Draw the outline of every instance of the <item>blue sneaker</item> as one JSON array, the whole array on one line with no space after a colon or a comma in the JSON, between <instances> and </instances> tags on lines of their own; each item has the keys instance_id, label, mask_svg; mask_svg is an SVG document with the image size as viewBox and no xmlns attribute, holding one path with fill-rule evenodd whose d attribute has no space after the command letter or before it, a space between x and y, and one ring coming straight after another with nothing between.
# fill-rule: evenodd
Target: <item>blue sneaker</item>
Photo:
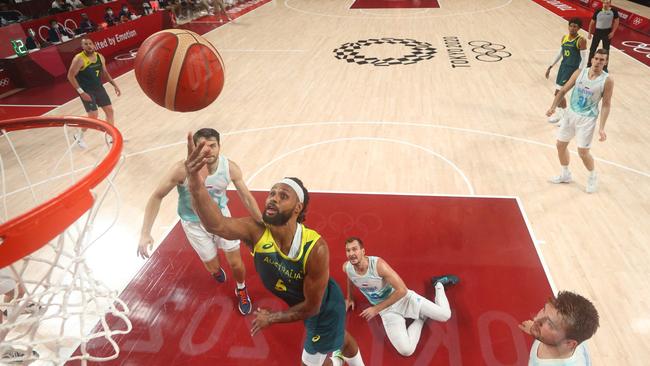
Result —
<instances>
[{"instance_id":1,"label":"blue sneaker","mask_svg":"<svg viewBox=\"0 0 650 366\"><path fill-rule=\"evenodd\" d=\"M252 310L252 306L250 298L247 291L246 287L245 287L241 289L236 288L235 295L237 296L238 300L238 308L241 314L244 315L250 314Z\"/></svg>"},{"instance_id":2,"label":"blue sneaker","mask_svg":"<svg viewBox=\"0 0 650 366\"><path fill-rule=\"evenodd\" d=\"M212 273L213 278L218 282L220 283L224 283L226 281L227 277L225 272L222 267L221 267L217 273Z\"/></svg>"},{"instance_id":3,"label":"blue sneaker","mask_svg":"<svg viewBox=\"0 0 650 366\"><path fill-rule=\"evenodd\" d=\"M459 277L455 275L450 274L446 274L446 275L432 277L431 282L434 288L439 281L444 287L455 285L459 283L460 281Z\"/></svg>"}]
</instances>

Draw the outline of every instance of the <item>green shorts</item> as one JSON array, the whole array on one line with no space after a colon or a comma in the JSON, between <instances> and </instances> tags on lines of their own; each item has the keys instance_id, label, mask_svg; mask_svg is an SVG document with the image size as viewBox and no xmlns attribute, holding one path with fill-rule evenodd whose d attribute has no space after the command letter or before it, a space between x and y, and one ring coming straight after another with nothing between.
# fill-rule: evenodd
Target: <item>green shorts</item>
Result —
<instances>
[{"instance_id":1,"label":"green shorts","mask_svg":"<svg viewBox=\"0 0 650 366\"><path fill-rule=\"evenodd\" d=\"M578 66L574 66L560 65L557 76L556 80L556 84L560 87L564 86L569 79L570 79L572 75L578 68Z\"/></svg>"},{"instance_id":2,"label":"green shorts","mask_svg":"<svg viewBox=\"0 0 650 366\"><path fill-rule=\"evenodd\" d=\"M336 282L330 278L323 299L321 306L321 311L316 315L305 320L304 322L307 333L304 345L305 352L312 354L319 353L326 354L339 349L343 346L345 331L345 326L346 314L345 303L342 291Z\"/></svg>"}]
</instances>

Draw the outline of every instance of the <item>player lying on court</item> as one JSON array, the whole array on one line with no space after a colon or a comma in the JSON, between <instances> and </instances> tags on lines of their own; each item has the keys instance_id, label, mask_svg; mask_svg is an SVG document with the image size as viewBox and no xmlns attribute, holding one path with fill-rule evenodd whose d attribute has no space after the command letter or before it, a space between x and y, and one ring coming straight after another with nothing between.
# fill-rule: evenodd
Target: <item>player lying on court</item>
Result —
<instances>
[{"instance_id":1,"label":"player lying on court","mask_svg":"<svg viewBox=\"0 0 650 366\"><path fill-rule=\"evenodd\" d=\"M451 318L451 310L445 294L445 286L456 285L459 281L458 277L453 275L445 275L432 278L431 282L435 289L435 301L433 302L407 288L400 276L381 258L374 256L366 256L364 245L361 239L357 237L351 237L346 240L346 256L348 260L343 265L343 270L347 277L347 288L346 309L350 308L354 310L355 304L352 296L351 285L356 286L372 305L359 314L368 321L377 315L381 317L386 333L393 347L403 356L409 356L413 354L419 341L424 322L428 319L444 322ZM406 318L415 319L407 329L406 325Z\"/></svg>"},{"instance_id":2,"label":"player lying on court","mask_svg":"<svg viewBox=\"0 0 650 366\"><path fill-rule=\"evenodd\" d=\"M286 178L273 185L266 199L262 224L252 217L238 218L225 217L205 189L205 179L200 172L208 161L209 152L204 149L206 142L200 142L197 147L190 133L188 137L188 156L185 164L194 209L207 231L228 240L241 240L249 244L253 253L255 266L262 282L269 291L289 305L287 309L280 311L257 309L253 322L252 335L275 323L303 321L306 329L306 335L302 355L302 364L307 366L342 365L343 359L351 366L364 366L356 341L345 330L345 304L341 288L329 277L329 253L327 243L317 232L304 226L309 198L308 192L298 178ZM338 354L328 359L328 353L340 350L341 358Z\"/></svg>"},{"instance_id":3,"label":"player lying on court","mask_svg":"<svg viewBox=\"0 0 650 366\"><path fill-rule=\"evenodd\" d=\"M178 205L178 213L181 219L181 224L189 242L214 278L217 282L222 283L226 281L226 274L220 263L217 249L221 249L231 270L236 283L235 293L238 300L238 309L244 316L252 311L252 306L245 284L246 269L240 254L240 242L236 240L228 240L207 232L201 224L199 218L192 208L190 194L187 187L187 174L182 160L175 163L159 183L147 202L138 250L138 257L149 258L149 251L153 245L151 230L163 200L175 186L179 194ZM204 143L205 157L206 161L202 171L204 181L210 197L218 206L224 216L230 216L226 190L231 181L236 188L240 198L254 219L261 222L261 214L256 202L245 184L241 170L237 164L221 154L220 136L217 130L209 128L202 128L192 136L194 143Z\"/></svg>"}]
</instances>

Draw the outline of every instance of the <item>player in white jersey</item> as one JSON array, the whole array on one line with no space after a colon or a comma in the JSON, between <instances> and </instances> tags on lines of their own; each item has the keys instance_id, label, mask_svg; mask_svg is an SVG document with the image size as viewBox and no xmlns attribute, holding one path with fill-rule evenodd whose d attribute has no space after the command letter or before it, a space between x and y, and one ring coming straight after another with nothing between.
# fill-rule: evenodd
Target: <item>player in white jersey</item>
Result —
<instances>
[{"instance_id":1,"label":"player in white jersey","mask_svg":"<svg viewBox=\"0 0 650 366\"><path fill-rule=\"evenodd\" d=\"M428 319L444 322L451 318L451 310L445 294L445 286L458 284L459 280L457 276L447 275L432 278L432 283L435 288L435 301L433 302L407 288L400 276L382 258L371 256L366 256L362 240L357 237L351 237L346 240L346 255L348 259L342 267L348 278L347 285L346 309L350 308L354 311L354 303L351 293L351 285L356 286L372 305L360 313L367 321L379 314L390 342L401 355L406 356L412 355L417 346L424 322ZM407 329L406 325L406 318L415 319Z\"/></svg>"},{"instance_id":2,"label":"player in white jersey","mask_svg":"<svg viewBox=\"0 0 650 366\"><path fill-rule=\"evenodd\" d=\"M550 117L554 112L559 103L568 91L573 88L570 99L569 107L562 119L557 134L557 150L562 169L561 174L551 179L551 183L569 183L572 179L568 168L570 157L567 147L571 139L575 136L578 148L578 153L589 172L589 176L585 192L592 193L597 190L597 175L594 168L594 161L590 151L593 135L598 121L599 142L605 141L607 137L605 130L605 125L609 116L614 85L612 78L603 69L608 60L608 52L600 48L595 54L592 60L592 67L576 70L569 80L556 96L551 107L546 114ZM599 113L599 104L602 99L602 105Z\"/></svg>"},{"instance_id":3,"label":"player in white jersey","mask_svg":"<svg viewBox=\"0 0 650 366\"><path fill-rule=\"evenodd\" d=\"M520 329L535 338L530 354L528 366L590 366L591 362L586 341L594 335L599 325L599 315L593 304L585 298L577 294L566 291L560 291L556 297L550 299L532 320L527 320L520 324Z\"/></svg>"},{"instance_id":4,"label":"player in white jersey","mask_svg":"<svg viewBox=\"0 0 650 366\"><path fill-rule=\"evenodd\" d=\"M146 208L138 250L138 255L144 258L149 258L149 251L153 245L153 239L151 235L151 229L159 211L162 200L175 186L179 192L178 210L182 226L190 243L203 262L206 268L218 282L222 283L226 281L226 274L220 264L217 248L223 250L236 282L236 288L235 292L239 301L238 308L243 315L250 314L252 307L245 285L245 267L241 257L238 240L226 240L215 235L208 233L202 225L191 204L191 199L187 184L187 176L183 159L173 165L169 172L160 182L148 201ZM237 164L220 154L220 135L215 129L205 128L196 132L193 136L195 144L206 142L204 149L209 151L205 173L205 183L211 197L220 207L222 214L229 217L230 213L227 204L226 189L231 181L237 190L238 194L252 217L261 223L261 214L258 206L244 182L241 170Z\"/></svg>"}]
</instances>

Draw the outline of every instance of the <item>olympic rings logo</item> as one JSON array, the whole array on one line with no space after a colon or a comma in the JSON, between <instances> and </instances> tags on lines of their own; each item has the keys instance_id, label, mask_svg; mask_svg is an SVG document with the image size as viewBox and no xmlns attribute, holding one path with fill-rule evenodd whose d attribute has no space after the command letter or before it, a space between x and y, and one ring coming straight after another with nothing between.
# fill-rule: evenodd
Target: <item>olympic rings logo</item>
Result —
<instances>
[{"instance_id":1,"label":"olympic rings logo","mask_svg":"<svg viewBox=\"0 0 650 366\"><path fill-rule=\"evenodd\" d=\"M510 57L512 54L504 49L507 47L504 45L494 43L487 41L471 41L467 43L471 46L473 46L472 51L477 54L476 59L480 61L487 62L497 62L501 61L505 58Z\"/></svg>"},{"instance_id":2,"label":"olympic rings logo","mask_svg":"<svg viewBox=\"0 0 650 366\"><path fill-rule=\"evenodd\" d=\"M633 51L641 54L645 54L647 58L650 58L650 44L642 43L644 42L632 41L625 41L621 43L625 46L632 48Z\"/></svg>"},{"instance_id":3,"label":"olympic rings logo","mask_svg":"<svg viewBox=\"0 0 650 366\"><path fill-rule=\"evenodd\" d=\"M7 76L6 78L0 79L0 87L5 87L9 86L10 82L10 80Z\"/></svg>"},{"instance_id":4,"label":"olympic rings logo","mask_svg":"<svg viewBox=\"0 0 650 366\"><path fill-rule=\"evenodd\" d=\"M57 21L57 24L67 32L74 35L74 30L78 28L78 26L74 20L69 18L65 20L63 24L62 24ZM38 29L37 33L41 40L41 41L45 42L49 41L49 33L50 27L46 25L41 25ZM71 22L75 29L68 27L68 22ZM45 37L43 36L43 32L42 32L45 28Z\"/></svg>"}]
</instances>

